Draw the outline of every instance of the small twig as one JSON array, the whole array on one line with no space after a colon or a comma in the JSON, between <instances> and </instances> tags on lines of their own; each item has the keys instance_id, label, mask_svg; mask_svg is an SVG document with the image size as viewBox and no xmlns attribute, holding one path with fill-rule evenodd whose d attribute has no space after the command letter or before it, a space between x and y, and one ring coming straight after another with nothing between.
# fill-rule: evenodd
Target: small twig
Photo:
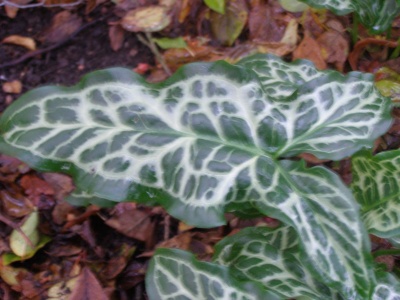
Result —
<instances>
[{"instance_id":1,"label":"small twig","mask_svg":"<svg viewBox=\"0 0 400 300\"><path fill-rule=\"evenodd\" d=\"M157 61L159 62L165 71L168 75L171 75L172 73L158 49L157 45L154 42L152 38L151 33L147 32L145 32L145 34L146 38L141 35L142 34L137 34L137 36L140 42L141 42L149 48L155 56Z\"/></svg>"},{"instance_id":2,"label":"small twig","mask_svg":"<svg viewBox=\"0 0 400 300\"><path fill-rule=\"evenodd\" d=\"M76 36L78 33L91 26L97 23L102 21L108 17L108 15L88 23L82 26L69 36L57 43L48 47L29 52L14 60L7 63L1 64L0 65L0 69L9 67L20 64L33 57L50 51L60 47Z\"/></svg>"},{"instance_id":3,"label":"small twig","mask_svg":"<svg viewBox=\"0 0 400 300\"><path fill-rule=\"evenodd\" d=\"M170 236L170 225L171 219L170 215L166 214L168 215L165 215L164 220L164 234L163 238L164 240L168 240Z\"/></svg>"},{"instance_id":4,"label":"small twig","mask_svg":"<svg viewBox=\"0 0 400 300\"><path fill-rule=\"evenodd\" d=\"M60 7L64 8L65 7L69 7L78 5L82 3L82 0L78 0L74 2L70 3L50 4L45 4L45 2L47 1L43 0L37 3L31 4L27 4L23 5L12 2L6 1L8 0L4 0L0 2L0 7L3 6L8 6L15 7L20 9L24 9L38 7Z\"/></svg>"}]
</instances>

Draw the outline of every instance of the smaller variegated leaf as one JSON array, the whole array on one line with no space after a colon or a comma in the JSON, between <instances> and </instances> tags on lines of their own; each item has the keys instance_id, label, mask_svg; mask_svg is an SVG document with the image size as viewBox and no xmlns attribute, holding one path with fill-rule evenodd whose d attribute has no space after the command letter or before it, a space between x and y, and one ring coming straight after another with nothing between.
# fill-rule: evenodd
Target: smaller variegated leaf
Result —
<instances>
[{"instance_id":1,"label":"smaller variegated leaf","mask_svg":"<svg viewBox=\"0 0 400 300\"><path fill-rule=\"evenodd\" d=\"M353 181L351 186L356 200L361 204L363 220L369 232L381 237L387 238L400 236L400 150L394 150L392 151L385 151L373 157L369 151L362 151L352 158Z\"/></svg>"},{"instance_id":2,"label":"smaller variegated leaf","mask_svg":"<svg viewBox=\"0 0 400 300\"><path fill-rule=\"evenodd\" d=\"M241 280L250 280L261 283L269 290L273 291L286 299L290 298L307 297L307 299L342 299L339 294L316 280L315 273L310 272L302 263L301 250L297 233L291 227L285 226L276 229L272 229L265 227L253 227L244 229L232 236L226 237L216 245L216 251L214 257L214 261L230 268L233 276Z\"/></svg>"},{"instance_id":3,"label":"smaller variegated leaf","mask_svg":"<svg viewBox=\"0 0 400 300\"><path fill-rule=\"evenodd\" d=\"M373 293L372 300L400 300L400 282L398 278L394 275L390 273L382 271L377 271L376 274L377 283Z\"/></svg>"},{"instance_id":4,"label":"smaller variegated leaf","mask_svg":"<svg viewBox=\"0 0 400 300\"><path fill-rule=\"evenodd\" d=\"M358 17L363 25L365 26L374 33L380 33L389 29L394 19L400 12L400 0L299 0L315 8L327 9L338 15L342 15L354 12Z\"/></svg>"},{"instance_id":5,"label":"smaller variegated leaf","mask_svg":"<svg viewBox=\"0 0 400 300\"><path fill-rule=\"evenodd\" d=\"M240 281L231 276L227 267L207 262L202 262L195 259L194 255L188 252L176 249L158 248L149 264L146 274L146 290L150 300L198 300L202 299L217 300L258 300L263 299L276 300L281 298L264 288L259 284L249 281Z\"/></svg>"},{"instance_id":6,"label":"smaller variegated leaf","mask_svg":"<svg viewBox=\"0 0 400 300\"><path fill-rule=\"evenodd\" d=\"M353 11L354 9L353 2L355 1L351 0L298 0L305 3L313 7L323 9L327 9L333 12L338 15L344 15L349 13Z\"/></svg>"}]
</instances>

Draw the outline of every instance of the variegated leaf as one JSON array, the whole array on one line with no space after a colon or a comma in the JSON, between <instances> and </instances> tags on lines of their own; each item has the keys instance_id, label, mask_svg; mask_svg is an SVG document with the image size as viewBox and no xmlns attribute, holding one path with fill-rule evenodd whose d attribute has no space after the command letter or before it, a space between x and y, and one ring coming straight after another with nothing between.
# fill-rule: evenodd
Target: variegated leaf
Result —
<instances>
[{"instance_id":1,"label":"variegated leaf","mask_svg":"<svg viewBox=\"0 0 400 300\"><path fill-rule=\"evenodd\" d=\"M400 11L400 0L353 0L353 4L362 24L364 25L372 31L376 33L379 33L389 29L390 28L395 17L399 15Z\"/></svg>"},{"instance_id":2,"label":"variegated leaf","mask_svg":"<svg viewBox=\"0 0 400 300\"><path fill-rule=\"evenodd\" d=\"M373 86L373 78L371 74L365 74L354 72L349 73L347 77L338 76L338 72L330 71L320 72L309 62L300 60L292 64L286 63L274 56L256 55L238 62L240 65L253 70L258 74L268 97L274 99L274 106L267 116L262 116L259 127L269 139L266 150L280 156L292 156L304 152L312 153L320 158L339 160L354 153L355 149L370 147L370 135L377 137L387 130L390 123L388 115L389 100L383 100L381 96ZM366 99L382 99L383 101L364 102L361 98Z\"/></svg>"},{"instance_id":3,"label":"variegated leaf","mask_svg":"<svg viewBox=\"0 0 400 300\"><path fill-rule=\"evenodd\" d=\"M313 7L323 9L327 9L333 12L338 15L344 15L349 13L353 11L354 10L354 6L353 4L354 0L298 0L305 3Z\"/></svg>"},{"instance_id":4,"label":"variegated leaf","mask_svg":"<svg viewBox=\"0 0 400 300\"><path fill-rule=\"evenodd\" d=\"M100 71L87 76L78 86L68 89L56 87L41 88L28 93L10 107L1 118L2 142L1 151L16 156L41 170L61 171L72 175L78 188L88 194L116 201L132 200L153 204L157 202L162 205L173 215L189 223L202 227L216 226L224 223L224 211L248 210L255 207L261 212L277 218L293 226L302 237L302 248L307 250L310 265L325 283L340 288L345 295L353 295L356 290L368 293L371 287L369 270L368 242L352 195L335 174L323 168L306 169L302 162L294 162L279 159L307 151L321 158L340 159L366 146L371 146L374 139L386 131L390 124L390 101L376 93L371 76L353 73L345 77L336 72L320 73L302 61L293 67L271 56L264 56L266 60L273 60L268 68L252 70L247 66L260 60L258 56L233 66L224 62L193 64L184 67L168 80L160 84L149 84L141 77L123 69ZM284 99L279 91L272 93L273 86L271 82L285 80L295 87Z\"/></svg>"},{"instance_id":5,"label":"variegated leaf","mask_svg":"<svg viewBox=\"0 0 400 300\"><path fill-rule=\"evenodd\" d=\"M375 33L380 33L389 29L394 19L400 12L400 0L299 0L315 8L327 9L338 15L342 15L354 12L358 17L363 25Z\"/></svg>"},{"instance_id":6,"label":"variegated leaf","mask_svg":"<svg viewBox=\"0 0 400 300\"><path fill-rule=\"evenodd\" d=\"M280 298L260 285L249 281L240 281L230 276L229 271L227 267L205 262L201 262L196 260L193 254L177 249L165 249L161 248L156 250L146 273L146 290L150 300L181 300L186 299L201 300L205 299L216 300L229 300L233 299L242 300L258 300L263 299L276 300Z\"/></svg>"},{"instance_id":7,"label":"variegated leaf","mask_svg":"<svg viewBox=\"0 0 400 300\"><path fill-rule=\"evenodd\" d=\"M305 297L309 299L343 299L339 294L316 280L315 274L309 271L302 262L299 239L296 232L290 227L285 226L276 229L272 229L264 227L253 227L244 229L232 236L227 237L217 244L215 250L214 261L230 268L232 275L240 280L250 280L261 283L269 290L273 291L285 299L292 298Z\"/></svg>"},{"instance_id":8,"label":"variegated leaf","mask_svg":"<svg viewBox=\"0 0 400 300\"><path fill-rule=\"evenodd\" d=\"M400 150L394 150L392 151L385 151L373 157L369 151L363 151L353 157L352 162L353 179L352 186L353 193L357 201L361 204L363 219L368 230L375 235L386 238L395 237L400 236Z\"/></svg>"},{"instance_id":9,"label":"variegated leaf","mask_svg":"<svg viewBox=\"0 0 400 300\"><path fill-rule=\"evenodd\" d=\"M400 300L400 282L398 278L392 274L387 272L379 271L376 273L377 283L373 293L372 300Z\"/></svg>"}]
</instances>

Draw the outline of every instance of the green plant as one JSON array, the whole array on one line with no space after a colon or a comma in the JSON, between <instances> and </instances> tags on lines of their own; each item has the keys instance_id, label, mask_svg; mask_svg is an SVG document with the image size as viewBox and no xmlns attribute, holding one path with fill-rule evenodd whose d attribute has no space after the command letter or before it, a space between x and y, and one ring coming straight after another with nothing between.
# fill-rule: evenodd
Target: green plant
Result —
<instances>
[{"instance_id":1,"label":"green plant","mask_svg":"<svg viewBox=\"0 0 400 300\"><path fill-rule=\"evenodd\" d=\"M234 66L224 62L188 64L159 85L147 83L142 77L127 70L118 68L95 72L86 76L74 88L44 87L27 93L9 107L0 119L1 136L0 151L17 157L39 170L66 173L74 178L77 190L70 200L81 205L92 203L107 205L120 201L132 200L149 205L162 205L173 216L198 227L212 227L224 224L224 212L232 212L241 216L266 215L279 219L284 225L276 229L249 228L219 243L213 263L197 262L190 254L177 250L163 249L156 252L147 275L147 290L152 299L256 299L291 298L314 299L394 299L400 296L400 286L397 279L374 264L370 250L367 228L376 234L387 231L395 239L400 233L390 228L399 225L395 217L391 223L381 222L379 230L363 225L371 211L386 209L389 216L398 213L380 201L360 213L359 206L349 188L345 186L337 175L325 167L309 167L296 156L306 151L322 159L340 160L372 145L374 140L387 131L391 123L390 111L393 104L375 89L372 75L354 72L345 76L335 71L318 71L310 62L300 61L290 64L272 55L257 55L244 59ZM361 179L353 183L356 198L362 203L358 190L368 190L370 179ZM372 159L362 152L354 159Z\"/></svg>"},{"instance_id":2,"label":"green plant","mask_svg":"<svg viewBox=\"0 0 400 300\"><path fill-rule=\"evenodd\" d=\"M338 15L344 15L353 12L361 22L365 26L374 33L380 33L389 29L394 18L400 14L400 0L298 0L313 7L327 9Z\"/></svg>"}]
</instances>

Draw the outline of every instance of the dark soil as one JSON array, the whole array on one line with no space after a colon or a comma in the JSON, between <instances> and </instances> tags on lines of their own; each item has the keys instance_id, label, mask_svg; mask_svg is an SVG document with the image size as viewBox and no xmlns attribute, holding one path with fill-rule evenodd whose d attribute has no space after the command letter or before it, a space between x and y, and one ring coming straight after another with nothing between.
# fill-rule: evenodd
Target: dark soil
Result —
<instances>
[{"instance_id":1,"label":"dark soil","mask_svg":"<svg viewBox=\"0 0 400 300\"><path fill-rule=\"evenodd\" d=\"M73 85L79 81L80 77L88 72L109 67L119 66L133 68L140 62L153 63L153 56L148 49L138 41L133 33L126 33L123 46L117 53L111 49L108 34L109 27L108 23L118 19L113 13L114 6L111 2L96 8L91 14L85 15L83 7L78 10L83 19L82 28L65 43L54 49L33 57L21 63L1 68L1 65L13 63L29 51L19 46L8 44L0 44L0 85L5 81L18 80L22 82L24 92L40 85L49 84ZM0 7L0 41L11 35L29 36L35 38L41 35L44 30L48 28L53 16L62 9L37 8L25 9L20 10L16 18L12 20L6 16L4 9ZM0 111L4 110L5 101L9 102L11 97L0 90ZM53 45L39 45L37 49L43 49ZM137 53L132 57L132 50Z\"/></svg>"}]
</instances>

